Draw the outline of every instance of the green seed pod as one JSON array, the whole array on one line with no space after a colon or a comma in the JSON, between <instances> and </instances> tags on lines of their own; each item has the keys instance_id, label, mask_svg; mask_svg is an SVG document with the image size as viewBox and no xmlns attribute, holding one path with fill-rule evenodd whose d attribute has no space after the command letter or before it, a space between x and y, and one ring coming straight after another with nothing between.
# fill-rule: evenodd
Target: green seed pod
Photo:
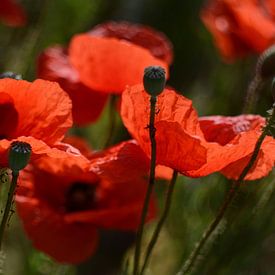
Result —
<instances>
[{"instance_id":1,"label":"green seed pod","mask_svg":"<svg viewBox=\"0 0 275 275\"><path fill-rule=\"evenodd\" d=\"M31 155L32 149L29 143L19 141L15 141L13 142L12 142L10 147L8 159L9 163L9 168L13 171L19 171L25 168L29 162Z\"/></svg>"},{"instance_id":2,"label":"green seed pod","mask_svg":"<svg viewBox=\"0 0 275 275\"><path fill-rule=\"evenodd\" d=\"M165 75L165 71L162 67L158 66L148 66L150 67L146 67L144 71L143 83L145 91L150 95L155 97L157 96L162 92L165 87L166 81Z\"/></svg>"}]
</instances>

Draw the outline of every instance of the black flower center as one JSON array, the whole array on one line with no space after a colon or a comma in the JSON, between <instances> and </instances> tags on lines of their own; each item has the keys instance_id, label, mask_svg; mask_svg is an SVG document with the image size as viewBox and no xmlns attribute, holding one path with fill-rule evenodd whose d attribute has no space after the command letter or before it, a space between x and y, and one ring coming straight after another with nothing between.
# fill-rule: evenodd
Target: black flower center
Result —
<instances>
[{"instance_id":1,"label":"black flower center","mask_svg":"<svg viewBox=\"0 0 275 275\"><path fill-rule=\"evenodd\" d=\"M96 192L97 184L91 184L83 182L74 182L70 187L67 192L66 195L66 212L72 212L88 210L93 209L96 207Z\"/></svg>"}]
</instances>

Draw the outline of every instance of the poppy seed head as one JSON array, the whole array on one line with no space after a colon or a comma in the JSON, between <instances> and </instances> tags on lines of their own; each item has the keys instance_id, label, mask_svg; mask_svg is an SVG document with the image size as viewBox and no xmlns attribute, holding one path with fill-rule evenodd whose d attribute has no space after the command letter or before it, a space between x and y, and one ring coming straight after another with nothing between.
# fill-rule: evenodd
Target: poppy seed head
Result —
<instances>
[{"instance_id":1,"label":"poppy seed head","mask_svg":"<svg viewBox=\"0 0 275 275\"><path fill-rule=\"evenodd\" d=\"M144 71L143 83L145 91L152 96L158 96L163 90L165 86L166 81L165 74L166 74L164 69L162 67L158 66L148 66L150 67L146 67Z\"/></svg>"},{"instance_id":2,"label":"poppy seed head","mask_svg":"<svg viewBox=\"0 0 275 275\"><path fill-rule=\"evenodd\" d=\"M25 142L17 141L15 141L11 143L11 144L9 152L9 168L14 171L18 171L24 169L27 165L29 162L32 150L31 145Z\"/></svg>"}]
</instances>

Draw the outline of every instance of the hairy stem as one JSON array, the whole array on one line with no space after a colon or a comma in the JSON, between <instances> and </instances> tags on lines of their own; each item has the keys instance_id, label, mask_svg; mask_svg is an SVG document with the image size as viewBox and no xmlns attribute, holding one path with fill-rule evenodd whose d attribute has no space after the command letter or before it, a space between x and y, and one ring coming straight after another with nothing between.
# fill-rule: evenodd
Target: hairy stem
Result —
<instances>
[{"instance_id":1,"label":"hairy stem","mask_svg":"<svg viewBox=\"0 0 275 275\"><path fill-rule=\"evenodd\" d=\"M142 240L144 228L145 223L152 193L155 181L155 177L156 157L156 145L155 134L156 130L154 126L156 104L157 98L153 96L151 96L150 103L151 103L150 112L149 131L151 146L151 155L150 172L149 181L145 198L141 215L141 218L139 226L137 233L136 244L134 258L134 264L133 275L138 275L139 273L139 266L141 247Z\"/></svg>"},{"instance_id":2,"label":"hairy stem","mask_svg":"<svg viewBox=\"0 0 275 275\"><path fill-rule=\"evenodd\" d=\"M242 113L252 113L258 100L259 94L258 92L260 88L261 88L263 83L263 79L260 76L256 75L249 85L246 95L245 101Z\"/></svg>"},{"instance_id":3,"label":"hairy stem","mask_svg":"<svg viewBox=\"0 0 275 275\"><path fill-rule=\"evenodd\" d=\"M14 195L17 184L19 173L18 171L13 171L12 174L12 179L10 187L8 194L8 197L5 208L1 223L0 228L0 250L2 249L3 239L5 230L10 214L11 209L13 202Z\"/></svg>"}]
</instances>

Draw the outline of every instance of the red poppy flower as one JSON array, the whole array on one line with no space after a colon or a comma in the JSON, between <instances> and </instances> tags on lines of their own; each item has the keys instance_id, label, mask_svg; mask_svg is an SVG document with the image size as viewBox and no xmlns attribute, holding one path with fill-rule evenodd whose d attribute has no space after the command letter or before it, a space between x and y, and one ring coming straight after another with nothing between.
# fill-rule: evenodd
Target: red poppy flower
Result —
<instances>
[{"instance_id":1,"label":"red poppy flower","mask_svg":"<svg viewBox=\"0 0 275 275\"><path fill-rule=\"evenodd\" d=\"M155 58L147 49L124 40L112 37L99 37L89 34L79 34L72 38L69 48L69 55L70 61L79 73L81 81L90 88L103 92L120 94L125 89L126 85L131 85L139 83L143 76L144 68L151 65L159 65L166 69L167 74L168 72L168 64L159 59Z\"/></svg>"},{"instance_id":2,"label":"red poppy flower","mask_svg":"<svg viewBox=\"0 0 275 275\"><path fill-rule=\"evenodd\" d=\"M142 205L146 190L147 184L146 178L149 168L148 160L142 151L133 141L128 141L104 151L99 155L92 156L89 164L80 161L73 156L56 161L47 161L46 157L36 163L37 167L30 167L28 171L24 172L20 180L20 184L16 198L18 212L28 236L32 241L35 247L45 252L58 261L75 264L83 261L93 254L96 248L97 240L97 228L125 230L135 230L138 226ZM154 215L154 205L152 200L148 217L149 221Z\"/></svg>"},{"instance_id":3,"label":"red poppy flower","mask_svg":"<svg viewBox=\"0 0 275 275\"><path fill-rule=\"evenodd\" d=\"M223 57L229 61L250 53L260 53L273 44L275 40L275 2L270 0L257 1L255 0L245 0L241 1L235 0L211 0L208 4L202 11L201 16L204 23L209 30L214 35L215 42Z\"/></svg>"},{"instance_id":4,"label":"red poppy flower","mask_svg":"<svg viewBox=\"0 0 275 275\"><path fill-rule=\"evenodd\" d=\"M5 24L10 26L17 27L24 26L26 23L26 16L25 12L20 5L18 5L15 1L11 0L1 0L0 3L0 20Z\"/></svg>"},{"instance_id":5,"label":"red poppy flower","mask_svg":"<svg viewBox=\"0 0 275 275\"><path fill-rule=\"evenodd\" d=\"M60 46L55 46L47 49L39 56L38 61L38 67L37 71L38 77L44 79L57 82L60 84L61 88L65 90L69 95L71 99L73 104L72 108L73 118L74 123L78 125L84 125L97 120L101 113L104 107L107 100L107 95L98 92L89 88L80 81L78 73L72 66L69 61L67 51L64 47Z\"/></svg>"},{"instance_id":6,"label":"red poppy flower","mask_svg":"<svg viewBox=\"0 0 275 275\"><path fill-rule=\"evenodd\" d=\"M258 138L261 133L260 128L264 123L264 119L258 116L242 116L234 118L222 117L217 117L203 118L199 121L195 110L193 109L191 101L171 90L166 89L158 98L158 109L155 120L157 149L157 164L164 165L176 170L183 174L193 177L198 177L205 176L213 172L222 171L227 176L233 178L238 178L242 168L248 162ZM149 96L144 92L142 84L127 88L122 97L121 115L124 123L131 134L138 142L147 155L150 155L150 141L147 127L150 109L149 104ZM275 154L274 139L270 138L266 138L262 150L257 163L249 174L246 179L254 179L265 176L273 167ZM232 170L228 169L229 165L231 165Z\"/></svg>"},{"instance_id":7,"label":"red poppy flower","mask_svg":"<svg viewBox=\"0 0 275 275\"><path fill-rule=\"evenodd\" d=\"M197 121L197 115L192 106L192 101L178 95L172 90L165 89L165 91L158 97L157 106L158 111L155 117L156 138L157 146L157 164L168 166L181 172L197 169L203 165L206 161L207 150L201 144L200 138L197 136L200 131L199 124ZM126 89L122 95L121 113L122 119L126 127L149 157L150 154L150 141L147 126L149 121L150 107L150 96L144 90L142 85L136 85Z\"/></svg>"},{"instance_id":8,"label":"red poppy flower","mask_svg":"<svg viewBox=\"0 0 275 275\"><path fill-rule=\"evenodd\" d=\"M51 148L55 143L63 139L65 133L72 123L71 114L71 101L63 90L61 90L58 84L42 80L37 80L32 83L26 81L10 79L0 79L0 166L7 166L7 152L12 141L16 140L28 142L32 147L33 157L42 154L47 154L53 156L59 156L65 154L56 148Z\"/></svg>"}]
</instances>

